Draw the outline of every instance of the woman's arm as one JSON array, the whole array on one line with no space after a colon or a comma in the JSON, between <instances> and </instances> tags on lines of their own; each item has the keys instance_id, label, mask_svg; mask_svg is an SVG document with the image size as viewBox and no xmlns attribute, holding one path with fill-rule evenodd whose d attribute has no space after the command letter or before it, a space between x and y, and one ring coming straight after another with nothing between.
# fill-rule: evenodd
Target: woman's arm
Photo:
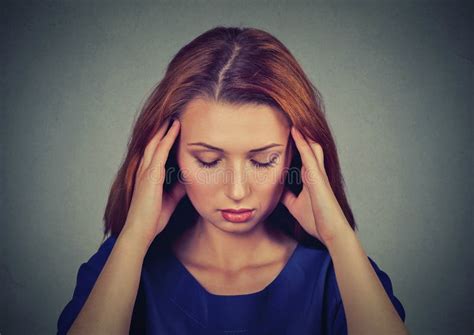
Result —
<instances>
[{"instance_id":1,"label":"woman's arm","mask_svg":"<svg viewBox=\"0 0 474 335\"><path fill-rule=\"evenodd\" d=\"M138 289L143 260L150 245L124 230L118 237L114 246L83 307L68 332L68 334L128 334L134 305Z\"/></svg>"},{"instance_id":2,"label":"woman's arm","mask_svg":"<svg viewBox=\"0 0 474 335\"><path fill-rule=\"evenodd\" d=\"M69 334L128 334L135 302L138 290L143 262L149 247L155 238L166 226L177 205L186 193L184 184L177 182L172 188L170 192L164 192L163 185L166 175L165 164L172 146L179 132L180 124L179 120L174 120L169 129L169 119L164 121L157 132L147 144L137 170L132 200L129 207L126 221L116 242L82 309L71 327Z\"/></svg>"},{"instance_id":3,"label":"woman's arm","mask_svg":"<svg viewBox=\"0 0 474 335\"><path fill-rule=\"evenodd\" d=\"M373 334L402 335L407 334L407 330L403 322L400 318L362 247L355 233L351 227L332 189L324 164L324 151L320 144L305 136L293 126L291 132L302 161L301 175L303 182L303 188L297 196L288 188L282 195L282 202L308 233L321 241L328 248L334 267L336 279L341 296L349 335L369 335Z\"/></svg>"},{"instance_id":4,"label":"woman's arm","mask_svg":"<svg viewBox=\"0 0 474 335\"><path fill-rule=\"evenodd\" d=\"M334 266L336 278L341 295L348 328L348 333L352 335L383 334L408 334L407 330L397 311L395 309L363 249L361 244L355 232L347 225L348 229L340 233L333 239L326 242Z\"/></svg>"}]
</instances>

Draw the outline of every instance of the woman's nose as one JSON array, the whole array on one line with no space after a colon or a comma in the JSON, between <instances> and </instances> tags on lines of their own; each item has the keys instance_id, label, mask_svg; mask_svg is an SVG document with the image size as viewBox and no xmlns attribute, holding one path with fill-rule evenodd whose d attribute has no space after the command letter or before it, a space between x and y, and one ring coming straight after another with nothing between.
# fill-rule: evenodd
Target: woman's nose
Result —
<instances>
[{"instance_id":1,"label":"woman's nose","mask_svg":"<svg viewBox=\"0 0 474 335\"><path fill-rule=\"evenodd\" d=\"M229 173L227 173L224 183L226 188L226 192L228 197L236 201L241 200L247 196L250 192L249 187L248 177L244 166L241 164L231 169L229 169Z\"/></svg>"}]
</instances>

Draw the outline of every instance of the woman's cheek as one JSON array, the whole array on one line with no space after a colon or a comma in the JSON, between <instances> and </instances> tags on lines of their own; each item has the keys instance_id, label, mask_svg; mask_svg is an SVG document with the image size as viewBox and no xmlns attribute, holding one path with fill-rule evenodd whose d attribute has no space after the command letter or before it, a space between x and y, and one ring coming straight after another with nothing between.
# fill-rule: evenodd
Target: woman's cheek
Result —
<instances>
[{"instance_id":1,"label":"woman's cheek","mask_svg":"<svg viewBox=\"0 0 474 335\"><path fill-rule=\"evenodd\" d=\"M286 175L285 174L285 169L283 166L274 168L269 178L270 181L265 185L266 187L266 192L268 193L268 197L271 198L279 198L284 188Z\"/></svg>"},{"instance_id":2,"label":"woman's cheek","mask_svg":"<svg viewBox=\"0 0 474 335\"><path fill-rule=\"evenodd\" d=\"M272 189L278 189L280 184L284 183L285 177L285 168L282 164L275 167L268 169L263 169L266 171L259 171L256 176L257 176L256 181L260 184Z\"/></svg>"},{"instance_id":3,"label":"woman's cheek","mask_svg":"<svg viewBox=\"0 0 474 335\"><path fill-rule=\"evenodd\" d=\"M183 181L188 185L193 184L194 184L198 181L199 175L199 171L200 169L194 163L191 158L186 155L180 154L178 154L178 164L181 171Z\"/></svg>"},{"instance_id":4,"label":"woman's cheek","mask_svg":"<svg viewBox=\"0 0 474 335\"><path fill-rule=\"evenodd\" d=\"M186 184L187 191L197 195L204 196L210 196L214 193L220 182L217 176L208 169L200 168L192 165L188 165L185 169L184 175L183 179L185 180Z\"/></svg>"},{"instance_id":5,"label":"woman's cheek","mask_svg":"<svg viewBox=\"0 0 474 335\"><path fill-rule=\"evenodd\" d=\"M256 192L256 197L262 200L271 198L275 192L278 192L278 181L277 183L279 173L276 171L270 171L262 172L262 171L255 173L251 181L252 185L252 189L255 194Z\"/></svg>"}]
</instances>

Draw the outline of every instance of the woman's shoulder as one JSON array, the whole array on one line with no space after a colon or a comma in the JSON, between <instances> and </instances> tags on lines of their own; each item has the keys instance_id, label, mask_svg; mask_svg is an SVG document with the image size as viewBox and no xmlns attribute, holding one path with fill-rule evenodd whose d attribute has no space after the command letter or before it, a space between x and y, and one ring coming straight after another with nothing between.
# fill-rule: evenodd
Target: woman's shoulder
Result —
<instances>
[{"instance_id":1,"label":"woman's shoulder","mask_svg":"<svg viewBox=\"0 0 474 335\"><path fill-rule=\"evenodd\" d=\"M331 256L328 249L322 244L320 245L316 243L312 244L298 242L298 253L297 262L303 267L312 271L324 272L329 279L335 280L335 271ZM380 266L376 263L372 257L368 256L367 257L374 270L381 280L387 284L387 286L391 286L389 278L386 272L384 272Z\"/></svg>"},{"instance_id":2,"label":"woman's shoulder","mask_svg":"<svg viewBox=\"0 0 474 335\"><path fill-rule=\"evenodd\" d=\"M327 249L313 244L309 244L298 241L298 244L295 250L294 256L294 262L297 268L309 279L318 281L322 278L326 277L327 273L331 271L332 264L330 255Z\"/></svg>"},{"instance_id":3,"label":"woman's shoulder","mask_svg":"<svg viewBox=\"0 0 474 335\"><path fill-rule=\"evenodd\" d=\"M335 304L340 304L342 300L337 281L334 265L328 249L324 247L319 247L315 245L306 245L299 243L299 254L297 262L306 275L317 283L316 287L322 290L322 294L330 301ZM386 270L383 270L383 266L379 266L375 260L368 255L367 257L378 278L394 306L402 319L405 320L405 312L402 303L395 295L392 280Z\"/></svg>"}]
</instances>

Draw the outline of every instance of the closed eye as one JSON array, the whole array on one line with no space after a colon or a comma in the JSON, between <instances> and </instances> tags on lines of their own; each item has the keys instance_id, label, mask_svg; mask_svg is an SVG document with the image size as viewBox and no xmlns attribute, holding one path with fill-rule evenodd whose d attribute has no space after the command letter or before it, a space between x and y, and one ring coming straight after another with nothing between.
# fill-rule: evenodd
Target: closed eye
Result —
<instances>
[{"instance_id":1,"label":"closed eye","mask_svg":"<svg viewBox=\"0 0 474 335\"><path fill-rule=\"evenodd\" d=\"M219 161L221 160L217 160L209 163L201 161L202 160L197 159L196 160L199 164L202 167L207 168L211 168L215 166L216 164L217 166L218 161Z\"/></svg>"},{"instance_id":2,"label":"closed eye","mask_svg":"<svg viewBox=\"0 0 474 335\"><path fill-rule=\"evenodd\" d=\"M261 163L254 160L251 160L251 162L255 167L260 168L268 168L273 167L276 163L278 156L274 156L271 161L265 163ZM212 162L205 162L198 159L196 159L199 165L204 168L212 168L216 166L221 159L218 159Z\"/></svg>"}]
</instances>

